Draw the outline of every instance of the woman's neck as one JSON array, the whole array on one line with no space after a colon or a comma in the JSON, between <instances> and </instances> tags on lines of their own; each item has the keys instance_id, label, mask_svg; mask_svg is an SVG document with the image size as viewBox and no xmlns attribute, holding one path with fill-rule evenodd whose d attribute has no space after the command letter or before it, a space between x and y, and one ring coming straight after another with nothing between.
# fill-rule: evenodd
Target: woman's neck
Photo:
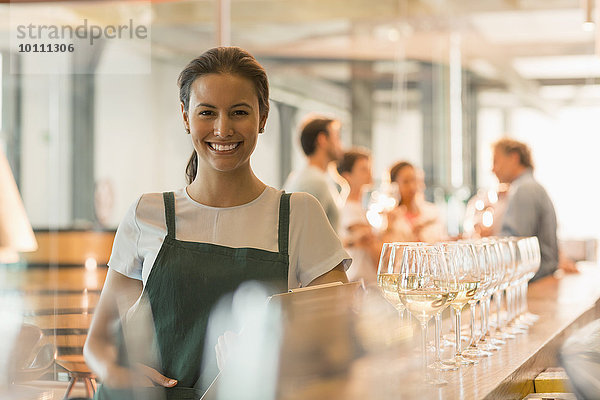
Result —
<instances>
[{"instance_id":1,"label":"woman's neck","mask_svg":"<svg viewBox=\"0 0 600 400\"><path fill-rule=\"evenodd\" d=\"M350 187L350 191L347 197L347 201L360 202L362 198L362 190L363 189Z\"/></svg>"},{"instance_id":2,"label":"woman's neck","mask_svg":"<svg viewBox=\"0 0 600 400\"><path fill-rule=\"evenodd\" d=\"M408 212L414 214L418 213L418 207L416 202L414 198L413 199L407 200L401 200L400 205L405 206L407 211Z\"/></svg>"},{"instance_id":3,"label":"woman's neck","mask_svg":"<svg viewBox=\"0 0 600 400\"><path fill-rule=\"evenodd\" d=\"M267 186L255 176L252 170L249 168L245 171L230 171L226 172L212 171L204 173L199 169L196 177L192 183L186 188L191 198L201 204L213 207L233 207L249 203L258 197Z\"/></svg>"}]
</instances>

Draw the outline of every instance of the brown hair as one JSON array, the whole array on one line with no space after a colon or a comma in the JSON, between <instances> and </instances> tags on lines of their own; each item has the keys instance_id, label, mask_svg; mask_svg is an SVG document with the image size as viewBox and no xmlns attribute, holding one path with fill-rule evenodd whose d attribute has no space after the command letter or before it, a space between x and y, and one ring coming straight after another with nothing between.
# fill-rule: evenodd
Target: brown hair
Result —
<instances>
[{"instance_id":1,"label":"brown hair","mask_svg":"<svg viewBox=\"0 0 600 400\"><path fill-rule=\"evenodd\" d=\"M530 148L524 143L512 139L504 138L494 143L493 146L494 151L498 150L502 151L505 155L514 154L518 154L520 164L525 167L533 169L533 165Z\"/></svg>"},{"instance_id":2,"label":"brown hair","mask_svg":"<svg viewBox=\"0 0 600 400\"><path fill-rule=\"evenodd\" d=\"M344 153L343 157L338 161L337 168L338 173L341 175L345 172L351 173L352 170L356 162L361 159L370 159L370 153L362 149L356 148L348 151Z\"/></svg>"},{"instance_id":3,"label":"brown hair","mask_svg":"<svg viewBox=\"0 0 600 400\"><path fill-rule=\"evenodd\" d=\"M316 151L316 141L319 134L323 133L327 136L329 136L328 126L336 120L324 117L316 117L310 119L302 125L300 140L303 151L307 157L311 155Z\"/></svg>"},{"instance_id":4,"label":"brown hair","mask_svg":"<svg viewBox=\"0 0 600 400\"><path fill-rule=\"evenodd\" d=\"M410 163L405 161L400 161L393 165L390 170L390 182L395 182L397 177L401 170L407 167L413 168L414 170L414 166Z\"/></svg>"},{"instance_id":5,"label":"brown hair","mask_svg":"<svg viewBox=\"0 0 600 400\"><path fill-rule=\"evenodd\" d=\"M266 117L269 112L269 88L267 76L264 69L250 53L238 47L217 47L209 50L193 60L183 69L178 78L179 93L180 101L183 103L185 112L189 110L189 105L191 86L196 79L204 75L213 73L222 74L231 74L240 76L253 82L259 102L259 112L261 117ZM189 184L196 178L198 162L195 150L189 160L186 169L186 176Z\"/></svg>"}]
</instances>

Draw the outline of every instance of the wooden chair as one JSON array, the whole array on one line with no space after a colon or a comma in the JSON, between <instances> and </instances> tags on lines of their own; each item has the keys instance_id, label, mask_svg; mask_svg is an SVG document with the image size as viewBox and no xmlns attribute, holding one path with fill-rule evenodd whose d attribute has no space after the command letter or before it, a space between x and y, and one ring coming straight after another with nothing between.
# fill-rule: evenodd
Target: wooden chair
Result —
<instances>
[{"instance_id":1,"label":"wooden chair","mask_svg":"<svg viewBox=\"0 0 600 400\"><path fill-rule=\"evenodd\" d=\"M69 383L63 399L68 399L74 387L75 383L79 380L83 382L85 386L86 394L87 398L93 398L96 391L96 376L91 371L85 362L83 355L65 355L57 358L55 362L67 370L69 375Z\"/></svg>"}]
</instances>

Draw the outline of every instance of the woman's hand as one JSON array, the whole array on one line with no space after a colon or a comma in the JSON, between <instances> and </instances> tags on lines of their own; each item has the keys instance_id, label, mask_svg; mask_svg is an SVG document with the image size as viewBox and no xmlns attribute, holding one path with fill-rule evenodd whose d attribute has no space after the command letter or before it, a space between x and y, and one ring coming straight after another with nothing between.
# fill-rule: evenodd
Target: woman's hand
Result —
<instances>
[{"instance_id":1,"label":"woman's hand","mask_svg":"<svg viewBox=\"0 0 600 400\"><path fill-rule=\"evenodd\" d=\"M216 357L219 370L222 370L225 366L232 349L234 347L238 340L239 335L231 331L226 331L223 335L219 336L217 343L215 346Z\"/></svg>"},{"instance_id":2,"label":"woman's hand","mask_svg":"<svg viewBox=\"0 0 600 400\"><path fill-rule=\"evenodd\" d=\"M157 370L142 364L136 364L134 368L130 369L116 365L110 366L107 371L102 382L107 386L116 389L121 389L135 387L153 387L155 386L170 387L177 385L177 380L166 377L158 372Z\"/></svg>"}]
</instances>

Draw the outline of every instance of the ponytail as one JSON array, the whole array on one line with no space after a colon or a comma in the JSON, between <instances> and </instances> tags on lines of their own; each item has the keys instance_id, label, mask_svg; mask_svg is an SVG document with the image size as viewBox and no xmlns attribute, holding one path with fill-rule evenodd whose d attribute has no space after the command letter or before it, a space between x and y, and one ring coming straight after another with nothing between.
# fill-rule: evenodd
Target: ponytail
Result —
<instances>
[{"instance_id":1,"label":"ponytail","mask_svg":"<svg viewBox=\"0 0 600 400\"><path fill-rule=\"evenodd\" d=\"M194 150L188 161L188 163L186 169L186 175L187 183L190 184L193 182L197 174L198 162L196 151Z\"/></svg>"}]
</instances>

